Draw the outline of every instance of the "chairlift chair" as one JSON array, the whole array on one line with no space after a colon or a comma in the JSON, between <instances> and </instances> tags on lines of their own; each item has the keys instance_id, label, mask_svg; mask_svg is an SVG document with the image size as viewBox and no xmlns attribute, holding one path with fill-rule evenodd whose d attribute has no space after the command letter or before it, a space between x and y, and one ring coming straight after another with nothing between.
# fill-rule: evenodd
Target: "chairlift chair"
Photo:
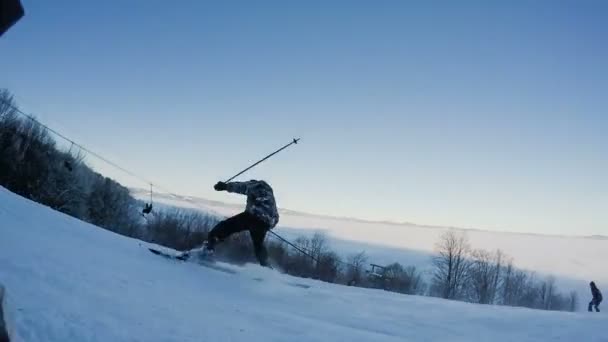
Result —
<instances>
[{"instance_id":1,"label":"chairlift chair","mask_svg":"<svg viewBox=\"0 0 608 342\"><path fill-rule=\"evenodd\" d=\"M73 167L71 161L69 157L67 157L64 159L63 166L70 172L74 171L73 170ZM74 143L72 141L68 152L67 153L71 158L71 151L73 147Z\"/></svg>"},{"instance_id":2,"label":"chairlift chair","mask_svg":"<svg viewBox=\"0 0 608 342\"><path fill-rule=\"evenodd\" d=\"M153 206L153 193L152 184L150 184L150 202L145 204L144 208L142 210L142 214L145 215L149 214L152 212Z\"/></svg>"}]
</instances>

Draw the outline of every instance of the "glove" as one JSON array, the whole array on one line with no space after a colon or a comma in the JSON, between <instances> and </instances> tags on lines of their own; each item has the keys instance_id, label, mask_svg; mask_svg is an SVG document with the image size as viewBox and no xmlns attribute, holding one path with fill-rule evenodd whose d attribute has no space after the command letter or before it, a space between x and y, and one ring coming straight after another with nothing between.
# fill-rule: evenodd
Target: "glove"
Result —
<instances>
[{"instance_id":1,"label":"glove","mask_svg":"<svg viewBox=\"0 0 608 342\"><path fill-rule=\"evenodd\" d=\"M214 189L217 191L223 191L227 189L227 184L221 181L214 185Z\"/></svg>"}]
</instances>

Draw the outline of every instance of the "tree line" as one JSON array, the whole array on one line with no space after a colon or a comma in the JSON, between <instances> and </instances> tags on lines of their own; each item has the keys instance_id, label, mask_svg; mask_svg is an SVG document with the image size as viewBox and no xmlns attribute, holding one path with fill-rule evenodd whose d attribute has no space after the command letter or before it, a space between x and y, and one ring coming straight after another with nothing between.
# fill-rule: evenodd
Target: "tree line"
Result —
<instances>
[{"instance_id":1,"label":"tree line","mask_svg":"<svg viewBox=\"0 0 608 342\"><path fill-rule=\"evenodd\" d=\"M491 251L471 248L465 233L460 233L450 230L441 235L436 246L436 252L433 258L433 274L429 295L450 299L485 304L492 304L524 307L547 310L576 311L578 300L575 290L564 294L557 290L555 277L549 276L539 279L534 273L519 269L514 266L513 260L500 250Z\"/></svg>"}]
</instances>

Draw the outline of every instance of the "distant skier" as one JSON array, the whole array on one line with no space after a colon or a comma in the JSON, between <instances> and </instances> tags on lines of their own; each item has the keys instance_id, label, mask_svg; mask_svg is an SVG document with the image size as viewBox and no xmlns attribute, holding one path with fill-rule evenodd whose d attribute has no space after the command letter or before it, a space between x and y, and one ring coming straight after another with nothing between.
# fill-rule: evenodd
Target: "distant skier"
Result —
<instances>
[{"instance_id":1,"label":"distant skier","mask_svg":"<svg viewBox=\"0 0 608 342\"><path fill-rule=\"evenodd\" d=\"M599 308L599 304L602 302L603 298L601 293L593 281L591 283L590 281L590 286L593 298L592 299L588 306L588 311L591 312L592 310L592 306L594 306L596 312L600 312Z\"/></svg>"},{"instance_id":2,"label":"distant skier","mask_svg":"<svg viewBox=\"0 0 608 342\"><path fill-rule=\"evenodd\" d=\"M235 233L248 230L252 240L255 254L259 262L263 266L268 266L268 258L266 249L264 245L264 241L267 231L275 227L279 220L279 216L272 188L265 181L252 180L245 182L219 182L213 187L217 191L226 191L246 195L247 199L246 210L243 212L218 223L209 233L208 237L203 246L183 253L179 258L184 260L189 258L193 255L198 255L201 257L207 257L214 254L215 245Z\"/></svg>"}]
</instances>

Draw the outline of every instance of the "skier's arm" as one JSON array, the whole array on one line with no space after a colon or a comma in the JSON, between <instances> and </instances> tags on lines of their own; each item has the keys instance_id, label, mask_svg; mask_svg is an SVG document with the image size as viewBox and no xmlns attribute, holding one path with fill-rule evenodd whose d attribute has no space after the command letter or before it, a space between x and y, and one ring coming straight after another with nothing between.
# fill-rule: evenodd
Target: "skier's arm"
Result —
<instances>
[{"instance_id":1,"label":"skier's arm","mask_svg":"<svg viewBox=\"0 0 608 342\"><path fill-rule=\"evenodd\" d=\"M226 191L234 193L240 193L238 194L248 195L249 189L250 189L254 186L256 182L254 181L248 181L246 182L232 182L226 183Z\"/></svg>"}]
</instances>

